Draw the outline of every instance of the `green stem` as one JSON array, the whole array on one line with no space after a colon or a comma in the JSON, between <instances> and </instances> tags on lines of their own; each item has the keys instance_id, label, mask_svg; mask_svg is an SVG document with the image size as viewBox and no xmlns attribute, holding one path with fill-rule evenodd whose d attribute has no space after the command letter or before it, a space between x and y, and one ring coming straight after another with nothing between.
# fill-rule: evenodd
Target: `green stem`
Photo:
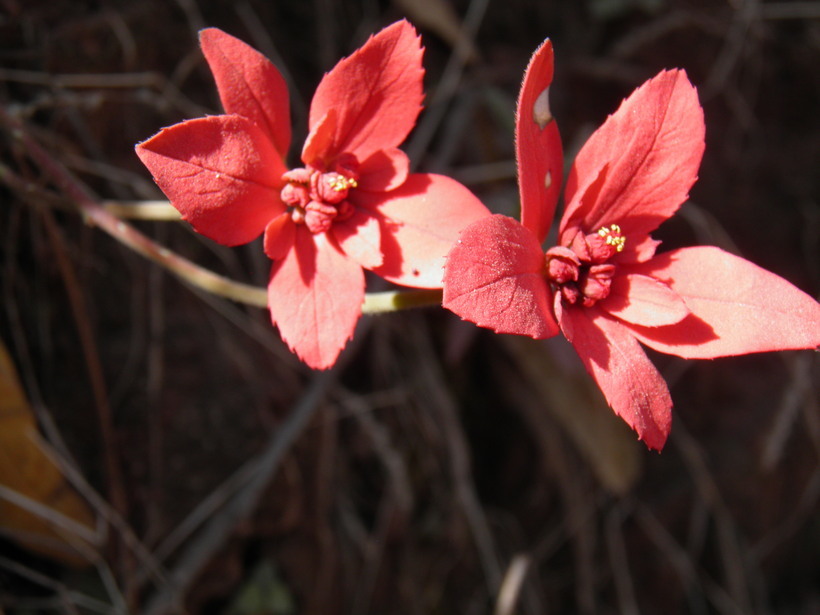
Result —
<instances>
[{"instance_id":1,"label":"green stem","mask_svg":"<svg viewBox=\"0 0 820 615\"><path fill-rule=\"evenodd\" d=\"M87 217L108 234L150 260L173 272L185 281L212 294L222 296L235 301L259 307L267 307L267 289L235 281L204 268L161 246L129 225L95 204L84 203L83 210ZM437 305L441 304L441 290L414 289L407 291L390 291L366 294L362 308L362 314L386 313L410 308Z\"/></svg>"},{"instance_id":2,"label":"green stem","mask_svg":"<svg viewBox=\"0 0 820 615\"><path fill-rule=\"evenodd\" d=\"M366 293L361 313L368 314L384 313L406 309L440 305L442 301L442 289L415 289L403 291L388 291L376 293Z\"/></svg>"}]
</instances>

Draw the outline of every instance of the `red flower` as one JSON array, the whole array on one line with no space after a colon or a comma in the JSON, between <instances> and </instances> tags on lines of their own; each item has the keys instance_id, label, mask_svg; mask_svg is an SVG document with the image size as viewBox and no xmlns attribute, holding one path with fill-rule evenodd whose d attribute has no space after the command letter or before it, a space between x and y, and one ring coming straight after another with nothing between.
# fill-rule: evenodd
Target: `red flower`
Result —
<instances>
[{"instance_id":1,"label":"red flower","mask_svg":"<svg viewBox=\"0 0 820 615\"><path fill-rule=\"evenodd\" d=\"M213 73L226 114L194 119L166 128L136 147L137 153L176 208L197 231L229 247L251 241L264 233L264 252L274 260L268 290L271 317L291 349L311 367L321 369L331 366L354 330L364 297L364 267L397 284L425 288L440 288L445 254L463 226L489 213L463 185L437 174L410 174L407 156L397 148L414 126L423 99L420 39L411 25L402 20L381 31L322 78L310 106L308 136L301 155L304 167L288 170L285 163L291 137L287 86L276 68L253 48L215 28L200 32L201 47Z\"/></svg>"},{"instance_id":2,"label":"red flower","mask_svg":"<svg viewBox=\"0 0 820 615\"><path fill-rule=\"evenodd\" d=\"M743 259L713 247L690 247L655 255L658 244L649 234L678 209L695 180L704 147L704 122L696 91L682 71L664 71L635 91L588 141L578 155L568 177L565 199L568 204L558 229L558 245L544 252L541 246L556 200L556 186L561 156L557 133L545 96L552 77L552 50L548 41L535 53L526 74L518 105L517 148L523 223L496 214L468 226L448 255L444 280L444 306L466 319L499 332L547 338L561 331L574 346L586 368L599 385L612 409L652 448L661 450L671 428L671 401L666 384L638 344L685 358L709 358L775 350L817 348L820 343L820 304L785 280Z\"/></svg>"}]
</instances>

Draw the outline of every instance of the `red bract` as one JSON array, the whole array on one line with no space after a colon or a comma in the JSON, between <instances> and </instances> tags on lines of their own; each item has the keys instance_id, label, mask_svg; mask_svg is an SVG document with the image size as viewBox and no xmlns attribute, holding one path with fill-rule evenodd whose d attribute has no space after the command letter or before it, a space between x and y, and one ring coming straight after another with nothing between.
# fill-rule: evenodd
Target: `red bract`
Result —
<instances>
[{"instance_id":1,"label":"red bract","mask_svg":"<svg viewBox=\"0 0 820 615\"><path fill-rule=\"evenodd\" d=\"M213 28L201 31L199 42L214 76L225 114L189 120L165 129L136 147L137 153L176 208L197 231L222 244L232 246L252 241L264 233L264 251L274 261L268 289L270 315L291 349L312 368L324 369L332 365L356 326L364 296L364 267L397 284L423 288L440 288L445 254L464 226L489 213L464 186L446 177L432 174L410 174L407 156L397 148L414 127L423 99L420 39L411 25L402 20L381 31L323 77L310 106L308 136L301 153L302 167L288 170L285 161L291 137L287 86L278 71L266 58L241 41Z\"/></svg>"},{"instance_id":2,"label":"red bract","mask_svg":"<svg viewBox=\"0 0 820 615\"><path fill-rule=\"evenodd\" d=\"M517 153L522 204L522 223L498 214L468 225L448 255L444 279L444 306L468 320L500 332L547 338L561 331L572 344L612 407L652 449L662 449L671 427L671 401L666 384L638 342L662 352L688 358L709 358L775 350L817 348L820 343L820 304L785 280L743 259L713 247L691 247L654 255L658 244L649 234L677 210L694 182L704 147L704 121L696 92L683 71L664 71L635 91L589 140L578 154L568 178L565 197L568 204L558 229L558 245L545 251L540 247L555 206L556 168L560 168L560 147L545 95L552 77L552 50L547 41L536 53L526 73L519 101L517 132Z\"/></svg>"}]
</instances>

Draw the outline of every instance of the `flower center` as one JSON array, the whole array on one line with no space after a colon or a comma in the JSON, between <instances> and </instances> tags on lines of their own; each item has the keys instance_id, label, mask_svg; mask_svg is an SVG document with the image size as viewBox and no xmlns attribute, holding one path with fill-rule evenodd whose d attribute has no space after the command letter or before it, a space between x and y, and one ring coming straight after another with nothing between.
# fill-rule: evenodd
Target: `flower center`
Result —
<instances>
[{"instance_id":1,"label":"flower center","mask_svg":"<svg viewBox=\"0 0 820 615\"><path fill-rule=\"evenodd\" d=\"M613 224L608 227L603 227L598 230L598 235L605 240L606 245L614 247L617 253L623 251L626 240L621 233L620 226Z\"/></svg>"},{"instance_id":2,"label":"flower center","mask_svg":"<svg viewBox=\"0 0 820 615\"><path fill-rule=\"evenodd\" d=\"M615 272L615 265L609 261L614 255L623 251L626 240L617 224L601 227L596 233L586 234L579 231L568 246L556 246L546 252L546 277L556 292L560 292L564 300L571 305L578 304L588 307L609 296L611 281Z\"/></svg>"},{"instance_id":3,"label":"flower center","mask_svg":"<svg viewBox=\"0 0 820 615\"><path fill-rule=\"evenodd\" d=\"M347 220L353 213L353 207L347 200L350 190L358 187L358 163L352 155L342 155L336 162L332 171L322 171L310 168L297 168L288 171L281 177L286 183L281 192L281 198L290 208L292 220L298 224L304 224L310 232L315 234L327 231L334 222Z\"/></svg>"}]
</instances>

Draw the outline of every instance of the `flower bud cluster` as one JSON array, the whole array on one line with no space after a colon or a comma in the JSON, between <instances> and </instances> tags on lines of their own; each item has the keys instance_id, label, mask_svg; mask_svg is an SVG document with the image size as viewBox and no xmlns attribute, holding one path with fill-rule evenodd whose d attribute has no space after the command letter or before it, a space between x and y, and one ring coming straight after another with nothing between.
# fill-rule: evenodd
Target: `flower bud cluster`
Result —
<instances>
[{"instance_id":1,"label":"flower bud cluster","mask_svg":"<svg viewBox=\"0 0 820 615\"><path fill-rule=\"evenodd\" d=\"M328 231L335 221L343 221L353 216L353 207L347 199L350 190L358 186L358 164L353 156L343 156L335 163L333 171L325 172L307 168L298 168L290 170L283 174L282 179L287 182L280 194L283 201L292 208L291 215L294 222L305 225L312 234Z\"/></svg>"},{"instance_id":2,"label":"flower bud cluster","mask_svg":"<svg viewBox=\"0 0 820 615\"><path fill-rule=\"evenodd\" d=\"M566 302L572 305L579 303L588 308L609 295L611 282L615 272L615 265L608 261L616 254L622 251L625 245L625 238L616 224L599 229L597 233L585 234L579 230L568 247L556 246L546 252L546 276L550 283L559 291Z\"/></svg>"}]
</instances>

